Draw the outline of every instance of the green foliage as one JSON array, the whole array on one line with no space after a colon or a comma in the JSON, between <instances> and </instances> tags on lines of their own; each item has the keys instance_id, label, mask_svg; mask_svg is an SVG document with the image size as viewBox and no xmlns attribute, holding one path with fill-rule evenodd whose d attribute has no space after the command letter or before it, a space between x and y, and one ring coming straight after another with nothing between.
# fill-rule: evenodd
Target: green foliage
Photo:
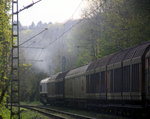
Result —
<instances>
[{"instance_id":1,"label":"green foliage","mask_svg":"<svg viewBox=\"0 0 150 119\"><path fill-rule=\"evenodd\" d=\"M30 102L39 100L39 88L40 80L41 80L46 77L47 77L47 74L40 72L36 71L36 69L35 69L29 65L25 64L27 65L20 67L20 76L21 74L20 81L20 99L21 101L25 101Z\"/></svg>"},{"instance_id":2,"label":"green foliage","mask_svg":"<svg viewBox=\"0 0 150 119\"><path fill-rule=\"evenodd\" d=\"M32 102L22 102L19 104L24 105L34 105L32 106L42 105L42 103L38 101L34 101Z\"/></svg>"},{"instance_id":3,"label":"green foliage","mask_svg":"<svg viewBox=\"0 0 150 119\"><path fill-rule=\"evenodd\" d=\"M40 114L36 112L24 109L21 109L22 114L21 112L21 118L24 119L49 119L49 118Z\"/></svg>"},{"instance_id":4,"label":"green foliage","mask_svg":"<svg viewBox=\"0 0 150 119\"><path fill-rule=\"evenodd\" d=\"M0 117L1 115L3 119L9 119L10 117L9 118L10 114L10 109L9 111L6 107L6 98L7 100L6 96L7 97L6 93L5 95L2 102L1 101L0 108Z\"/></svg>"},{"instance_id":5,"label":"green foliage","mask_svg":"<svg viewBox=\"0 0 150 119\"><path fill-rule=\"evenodd\" d=\"M145 41L148 41L150 37L150 21L149 23L150 15L150 11L149 7L150 1L148 0L141 0L143 1L137 0L87 0L88 6L85 10L83 16L83 17L86 21L77 28L73 33L77 41L76 41L79 45L83 46L78 55L79 56L77 62L81 65L85 64L87 60L87 58L90 59L95 60L93 59L98 58L115 52ZM86 50L85 46L89 48L90 49Z\"/></svg>"},{"instance_id":6,"label":"green foliage","mask_svg":"<svg viewBox=\"0 0 150 119\"><path fill-rule=\"evenodd\" d=\"M106 2L107 7L109 7L109 9L104 9L104 13L102 13L103 20L104 19L105 19L102 25L104 29L104 30L102 33L101 39L109 44L110 44L111 41L111 47L114 47L114 51L120 50L123 48L129 47L139 43L145 41L149 40L149 37L150 35L148 35L150 31L150 24L148 19L150 18L150 15L139 12L137 12L138 10L136 7L136 2L126 0L122 0L118 1L119 0L114 0L112 1Z\"/></svg>"},{"instance_id":7,"label":"green foliage","mask_svg":"<svg viewBox=\"0 0 150 119\"><path fill-rule=\"evenodd\" d=\"M0 116L2 116L2 119L9 119L10 117L10 111L4 106L0 106Z\"/></svg>"},{"instance_id":8,"label":"green foliage","mask_svg":"<svg viewBox=\"0 0 150 119\"><path fill-rule=\"evenodd\" d=\"M9 59L10 49L11 39L10 24L8 12L10 7L10 0L1 0L0 3L0 117L1 115L3 119L8 119L9 117L9 112L10 114L9 110L7 110L5 106L6 104L7 90L9 85L9 81L8 76L9 68L8 63L9 65Z\"/></svg>"}]
</instances>

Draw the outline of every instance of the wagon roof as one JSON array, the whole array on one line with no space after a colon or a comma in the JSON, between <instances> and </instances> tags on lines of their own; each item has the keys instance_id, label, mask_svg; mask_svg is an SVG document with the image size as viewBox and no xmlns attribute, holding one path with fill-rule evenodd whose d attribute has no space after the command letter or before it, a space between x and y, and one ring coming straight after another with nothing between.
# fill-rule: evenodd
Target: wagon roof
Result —
<instances>
[{"instance_id":1,"label":"wagon roof","mask_svg":"<svg viewBox=\"0 0 150 119\"><path fill-rule=\"evenodd\" d=\"M89 65L85 65L85 66L80 67L69 71L66 76L67 77L73 76L76 75L76 76L86 72L86 70L88 66Z\"/></svg>"},{"instance_id":2,"label":"wagon roof","mask_svg":"<svg viewBox=\"0 0 150 119\"><path fill-rule=\"evenodd\" d=\"M142 57L147 47L150 46L150 41L142 43L141 44L136 46L132 48L131 49L128 53L124 59L125 60L134 58L138 57Z\"/></svg>"},{"instance_id":3,"label":"wagon roof","mask_svg":"<svg viewBox=\"0 0 150 119\"><path fill-rule=\"evenodd\" d=\"M150 41L149 41L142 43L133 47L126 49L110 55L103 57L95 61L91 62L88 68L87 67L87 71L93 70L99 67L100 67L112 64L117 63L130 59L138 57L142 57L147 47L150 46Z\"/></svg>"},{"instance_id":4,"label":"wagon roof","mask_svg":"<svg viewBox=\"0 0 150 119\"><path fill-rule=\"evenodd\" d=\"M56 80L59 79L64 78L69 71L64 71L66 72L59 73L57 77L56 76Z\"/></svg>"},{"instance_id":5,"label":"wagon roof","mask_svg":"<svg viewBox=\"0 0 150 119\"><path fill-rule=\"evenodd\" d=\"M50 80L55 80L56 78L61 72L59 72L53 75L51 75Z\"/></svg>"},{"instance_id":6,"label":"wagon roof","mask_svg":"<svg viewBox=\"0 0 150 119\"><path fill-rule=\"evenodd\" d=\"M87 71L89 71L95 69L99 67L106 66L110 59L113 55L113 54L106 56L99 59L95 61L91 62L87 69Z\"/></svg>"},{"instance_id":7,"label":"wagon roof","mask_svg":"<svg viewBox=\"0 0 150 119\"><path fill-rule=\"evenodd\" d=\"M114 54L112 58L111 58L109 63L108 64L108 65L111 64L117 63L123 61L123 60L130 50L131 49L125 49L127 50L123 50Z\"/></svg>"}]
</instances>

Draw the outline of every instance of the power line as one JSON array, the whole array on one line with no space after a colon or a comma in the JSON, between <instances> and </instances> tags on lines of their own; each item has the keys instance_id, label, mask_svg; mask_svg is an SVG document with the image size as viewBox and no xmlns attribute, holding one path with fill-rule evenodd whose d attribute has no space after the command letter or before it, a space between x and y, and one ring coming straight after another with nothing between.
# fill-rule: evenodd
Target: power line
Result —
<instances>
[{"instance_id":1,"label":"power line","mask_svg":"<svg viewBox=\"0 0 150 119\"><path fill-rule=\"evenodd\" d=\"M28 47L32 47L33 44L37 42L38 41L34 41L32 42L30 42L32 43L26 46Z\"/></svg>"},{"instance_id":2,"label":"power line","mask_svg":"<svg viewBox=\"0 0 150 119\"><path fill-rule=\"evenodd\" d=\"M35 2L33 2L33 3L28 5L22 9L21 9L15 13L17 14L22 11L31 7L35 4L43 0L39 0ZM40 34L49 29L47 28L46 28L39 33L30 38L24 42L20 44L19 45L19 46L22 45L31 40ZM45 48L33 47L19 47L22 48L29 48L38 49L42 49L43 50ZM32 60L32 59L29 61L36 61L37 62L38 61L43 62L43 60ZM41 53L42 55L42 52Z\"/></svg>"},{"instance_id":3,"label":"power line","mask_svg":"<svg viewBox=\"0 0 150 119\"><path fill-rule=\"evenodd\" d=\"M18 45L20 46L31 40L40 34L49 29L47 28L46 28L40 32L27 40L24 42Z\"/></svg>"},{"instance_id":4,"label":"power line","mask_svg":"<svg viewBox=\"0 0 150 119\"><path fill-rule=\"evenodd\" d=\"M39 0L37 1L32 3L21 9L14 14L16 14L21 12L22 11L31 7L35 4L43 0Z\"/></svg>"},{"instance_id":5,"label":"power line","mask_svg":"<svg viewBox=\"0 0 150 119\"><path fill-rule=\"evenodd\" d=\"M82 19L80 20L76 23L73 25L68 29L61 34L54 40L52 41L46 46L44 47L46 48L50 45L57 41L58 40L62 37L74 27L83 21L85 19ZM81 5L81 3L84 1L82 0L81 1L71 16L71 20L72 19L74 15L77 11ZM43 49L42 49L40 54L39 55L37 59L39 59L39 58L42 54L43 53ZM29 39L25 42L27 42L32 39ZM19 45L25 44L23 43ZM29 44L31 45L34 43ZM66 24L65 22L64 26ZM36 61L35 59L34 61ZM38 49L38 48L37 47L37 49Z\"/></svg>"},{"instance_id":6,"label":"power line","mask_svg":"<svg viewBox=\"0 0 150 119\"><path fill-rule=\"evenodd\" d=\"M45 48L37 47L26 47L23 46L19 48L28 48L31 49L29 48L36 49L43 49Z\"/></svg>"},{"instance_id":7,"label":"power line","mask_svg":"<svg viewBox=\"0 0 150 119\"><path fill-rule=\"evenodd\" d=\"M80 7L83 1L84 0L81 0L81 1L71 16L72 19L73 17L77 11Z\"/></svg>"},{"instance_id":8,"label":"power line","mask_svg":"<svg viewBox=\"0 0 150 119\"><path fill-rule=\"evenodd\" d=\"M26 46L27 47L32 47L35 42L36 44L37 40L36 41L34 40L35 41L31 42L32 43ZM42 41L44 39L39 39L41 40L37 39L39 40L38 43ZM48 29L48 28L47 27L47 29ZM36 49L36 48L35 47L35 49ZM38 49L38 48L37 47L37 49ZM39 49L40 49L40 48L39 47ZM42 49L42 48L41 47L41 49ZM44 49L44 48L43 47L43 49Z\"/></svg>"},{"instance_id":9,"label":"power line","mask_svg":"<svg viewBox=\"0 0 150 119\"><path fill-rule=\"evenodd\" d=\"M39 59L43 53L43 48L39 54L36 59Z\"/></svg>"},{"instance_id":10,"label":"power line","mask_svg":"<svg viewBox=\"0 0 150 119\"><path fill-rule=\"evenodd\" d=\"M20 61L26 61L39 62L43 62L43 60L39 60L29 59L20 59Z\"/></svg>"},{"instance_id":11,"label":"power line","mask_svg":"<svg viewBox=\"0 0 150 119\"><path fill-rule=\"evenodd\" d=\"M27 42L31 40L35 37L47 30L49 29L47 28L46 28L40 32L29 39L19 45L19 46L22 45ZM44 48L38 47L33 47L25 46L27 47L22 46L22 47L19 48L27 48L38 49L42 49L38 57L38 58L39 59L40 56L42 55L43 51ZM39 60L35 60L29 59L28 61L41 62L43 62L43 60Z\"/></svg>"},{"instance_id":12,"label":"power line","mask_svg":"<svg viewBox=\"0 0 150 119\"><path fill-rule=\"evenodd\" d=\"M78 20L80 21L78 22L73 25L68 29L60 35L54 40L52 41L46 46L44 47L46 48L50 45L57 41L58 40L62 37L74 27L83 21L85 19L80 19L82 20Z\"/></svg>"},{"instance_id":13,"label":"power line","mask_svg":"<svg viewBox=\"0 0 150 119\"><path fill-rule=\"evenodd\" d=\"M80 7L83 1L84 0L81 0L77 7L76 8L71 16L70 20L71 19L72 21L73 17L77 11ZM64 42L62 38L62 43L64 49ZM64 28L65 30L65 26L67 23L64 24ZM62 34L64 34L65 31L64 30Z\"/></svg>"},{"instance_id":14,"label":"power line","mask_svg":"<svg viewBox=\"0 0 150 119\"><path fill-rule=\"evenodd\" d=\"M65 36L63 35L70 31L73 27L83 21L83 19L81 20L75 24L70 27L70 28L65 31L63 31L63 33L59 35L56 39L50 42L46 47L46 48L50 45L54 43L54 42L58 40L62 37ZM76 8L72 14L70 19L72 19L75 14L80 7L82 3L84 0L81 0L81 1ZM66 24L65 22L64 27Z\"/></svg>"},{"instance_id":15,"label":"power line","mask_svg":"<svg viewBox=\"0 0 150 119\"><path fill-rule=\"evenodd\" d=\"M81 20L75 24L70 27L70 28L65 31L60 35L57 37L59 38L57 38L51 42L50 41L49 45L45 46L47 47L53 43L58 40L62 37L65 36L63 35L70 31L73 27L83 21L83 19ZM22 45L27 42L31 40L32 39L46 30L47 30L47 28L45 29L36 35L32 37L26 41L20 44L19 46ZM71 16L71 20L72 19L74 15L77 11L81 5L83 1L84 0L81 0L81 1ZM40 1L42 0L37 1L36 3ZM27 7L30 6L29 4ZM66 24L65 22L64 26ZM31 6L32 6L32 5L31 4Z\"/></svg>"}]
</instances>

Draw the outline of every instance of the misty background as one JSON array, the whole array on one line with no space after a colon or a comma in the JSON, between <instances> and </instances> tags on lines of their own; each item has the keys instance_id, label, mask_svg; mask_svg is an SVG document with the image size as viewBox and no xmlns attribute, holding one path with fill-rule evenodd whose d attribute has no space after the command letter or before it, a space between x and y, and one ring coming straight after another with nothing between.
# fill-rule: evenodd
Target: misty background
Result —
<instances>
[{"instance_id":1,"label":"misty background","mask_svg":"<svg viewBox=\"0 0 150 119\"><path fill-rule=\"evenodd\" d=\"M22 26L20 23L20 44L25 43L21 45L20 46L20 62L24 63L25 64L31 64L33 68L37 69L38 71L46 73L50 75L59 72L63 70L68 70L76 66L76 60L78 52L78 41L76 41L73 37L73 35L78 24L77 23L81 21L79 20L70 20L63 24L62 23L52 24L51 22L47 24L46 23L42 23L41 21L36 24L33 23L29 26ZM39 33L45 29L45 28L49 28L37 36L27 42L23 43L27 40L31 38ZM62 64L63 60L65 60L66 64ZM61 69L64 67L66 69ZM68 30L71 29L72 27L72 30Z\"/></svg>"},{"instance_id":2,"label":"misty background","mask_svg":"<svg viewBox=\"0 0 150 119\"><path fill-rule=\"evenodd\" d=\"M20 29L20 44L25 43L22 45L20 45L20 69L21 91L21 101L31 101L39 99L39 82L43 79L53 74L85 65L102 57L110 54L127 48L141 43L145 41L149 41L150 35L150 21L149 23L150 15L150 0L106 0L86 0L88 4L86 8L82 12L82 17L77 20L70 19L64 23L53 23L50 21L46 23L40 21L36 24L33 22L30 26L19 25ZM40 34L37 35L39 33L45 29L45 28L49 28ZM37 36L30 40L35 35ZM24 43L27 40L29 40L28 42Z\"/></svg>"}]
</instances>

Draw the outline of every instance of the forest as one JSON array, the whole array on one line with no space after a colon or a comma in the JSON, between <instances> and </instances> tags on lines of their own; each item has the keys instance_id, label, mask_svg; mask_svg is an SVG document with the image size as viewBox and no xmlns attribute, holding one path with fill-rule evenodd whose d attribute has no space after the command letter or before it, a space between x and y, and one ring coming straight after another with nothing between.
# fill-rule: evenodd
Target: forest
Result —
<instances>
[{"instance_id":1,"label":"forest","mask_svg":"<svg viewBox=\"0 0 150 119\"><path fill-rule=\"evenodd\" d=\"M36 25L34 22L29 26L24 26L19 23L20 35L20 43L24 42L40 32L46 28L48 29L28 42L20 46L20 96L21 101L26 101L30 102L39 100L39 84L40 80L58 72L69 70L77 67L82 66L92 61L107 55L127 48L141 43L145 41L149 41L150 35L150 0L86 0L87 6L83 11L82 18L77 20L71 19L64 23L52 23L50 20L49 23L43 23L40 20ZM6 102L6 98L9 97L9 88L10 80L9 76L10 68L11 33L11 28L10 19L11 15L7 12L10 10L10 0L1 0L0 3L0 115L3 115Z\"/></svg>"}]
</instances>

